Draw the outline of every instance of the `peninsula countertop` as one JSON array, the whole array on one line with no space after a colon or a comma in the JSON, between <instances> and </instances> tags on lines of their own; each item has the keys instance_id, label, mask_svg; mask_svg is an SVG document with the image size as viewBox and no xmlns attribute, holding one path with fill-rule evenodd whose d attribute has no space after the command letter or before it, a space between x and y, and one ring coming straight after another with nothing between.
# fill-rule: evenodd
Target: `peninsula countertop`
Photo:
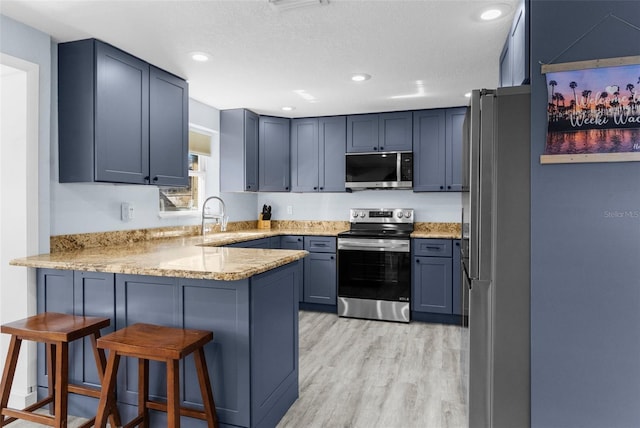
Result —
<instances>
[{"instance_id":1,"label":"peninsula countertop","mask_svg":"<svg viewBox=\"0 0 640 428\"><path fill-rule=\"evenodd\" d=\"M116 246L107 246L32 256L11 261L10 265L38 268L43 268L143 275L231 281L247 278L295 261L305 257L309 252L302 250L293 250L220 247L219 245L261 238L239 232L215 234L214 238L193 237L162 239Z\"/></svg>"}]
</instances>

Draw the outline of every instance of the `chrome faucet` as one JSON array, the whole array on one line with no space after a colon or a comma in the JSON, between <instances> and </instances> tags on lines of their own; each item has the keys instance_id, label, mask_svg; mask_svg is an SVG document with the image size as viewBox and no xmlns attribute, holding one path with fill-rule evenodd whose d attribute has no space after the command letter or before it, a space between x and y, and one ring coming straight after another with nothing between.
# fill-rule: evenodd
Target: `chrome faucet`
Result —
<instances>
[{"instance_id":1,"label":"chrome faucet","mask_svg":"<svg viewBox=\"0 0 640 428\"><path fill-rule=\"evenodd\" d=\"M224 232L226 230L228 218L225 214L225 204L223 200L219 197L215 196L211 196L205 200L202 209L202 236L205 237L205 220L210 219L215 220L216 224L220 224L220 231ZM207 214L206 211L207 204L211 199L215 199L219 201L221 208L220 214Z\"/></svg>"}]
</instances>

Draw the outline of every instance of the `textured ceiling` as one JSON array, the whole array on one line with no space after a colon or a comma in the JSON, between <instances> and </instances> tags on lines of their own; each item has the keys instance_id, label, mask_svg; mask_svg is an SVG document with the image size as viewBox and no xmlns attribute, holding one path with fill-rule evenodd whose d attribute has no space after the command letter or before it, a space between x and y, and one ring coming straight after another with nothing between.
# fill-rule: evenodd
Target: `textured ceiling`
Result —
<instances>
[{"instance_id":1,"label":"textured ceiling","mask_svg":"<svg viewBox=\"0 0 640 428\"><path fill-rule=\"evenodd\" d=\"M457 106L468 104L464 94L472 89L498 86L499 56L510 26L517 0L497 0L508 13L496 21L484 22L479 19L480 12L495 1L473 0L356 1L330 0L330 4L282 11L271 6L267 0L135 1L80 0L70 1L23 1L1 0L0 13L50 34L54 41L61 42L93 37L103 40L188 80L192 98L221 109L247 107L261 114L297 117ZM213 57L208 63L197 63L190 59L189 52L204 51ZM351 73L364 72L373 76L369 81L355 83L350 80ZM308 102L296 92L301 90L315 98ZM293 112L282 112L281 106L296 106Z\"/></svg>"}]
</instances>

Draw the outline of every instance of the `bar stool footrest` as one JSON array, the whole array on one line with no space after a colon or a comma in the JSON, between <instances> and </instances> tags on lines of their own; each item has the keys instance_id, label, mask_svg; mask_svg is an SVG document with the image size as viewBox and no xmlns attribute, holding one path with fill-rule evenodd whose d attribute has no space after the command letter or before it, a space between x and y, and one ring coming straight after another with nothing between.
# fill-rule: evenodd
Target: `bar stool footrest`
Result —
<instances>
[{"instance_id":1,"label":"bar stool footrest","mask_svg":"<svg viewBox=\"0 0 640 428\"><path fill-rule=\"evenodd\" d=\"M25 410L20 410L8 408L2 409L2 416L8 416L8 419L4 421L5 425L14 421L18 419L24 420L49 426L55 426L55 417L48 415L33 413L29 411Z\"/></svg>"},{"instance_id":2,"label":"bar stool footrest","mask_svg":"<svg viewBox=\"0 0 640 428\"><path fill-rule=\"evenodd\" d=\"M203 420L207 420L207 416L205 412L197 409L180 406L180 415ZM155 410L166 412L167 410L167 404L163 402L154 401L148 400L146 403L146 407L150 409Z\"/></svg>"}]
</instances>

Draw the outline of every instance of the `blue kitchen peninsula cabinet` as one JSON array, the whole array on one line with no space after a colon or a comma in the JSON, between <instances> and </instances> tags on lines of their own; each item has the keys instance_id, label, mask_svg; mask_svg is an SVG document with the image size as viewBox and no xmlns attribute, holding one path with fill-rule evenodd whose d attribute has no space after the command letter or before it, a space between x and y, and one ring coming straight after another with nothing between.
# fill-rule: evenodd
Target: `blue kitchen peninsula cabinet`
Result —
<instances>
[{"instance_id":1,"label":"blue kitchen peninsula cabinet","mask_svg":"<svg viewBox=\"0 0 640 428\"><path fill-rule=\"evenodd\" d=\"M412 128L412 114L409 110L408 112L395 112L355 115L347 116L347 153L353 153L366 152L411 151L413 143Z\"/></svg>"},{"instance_id":2,"label":"blue kitchen peninsula cabinet","mask_svg":"<svg viewBox=\"0 0 640 428\"><path fill-rule=\"evenodd\" d=\"M288 192L290 189L290 119L277 117L263 116L259 116L259 191L264 192Z\"/></svg>"},{"instance_id":3,"label":"blue kitchen peninsula cabinet","mask_svg":"<svg viewBox=\"0 0 640 428\"><path fill-rule=\"evenodd\" d=\"M93 39L58 44L59 175L59 182L107 182L172 186L186 186L188 182L188 85L186 81L153 66L138 58L107 44Z\"/></svg>"},{"instance_id":4,"label":"blue kitchen peninsula cabinet","mask_svg":"<svg viewBox=\"0 0 640 428\"><path fill-rule=\"evenodd\" d=\"M414 168L413 191L462 191L462 155L463 125L466 108L459 108L422 110L413 112L413 136Z\"/></svg>"},{"instance_id":5,"label":"blue kitchen peninsula cabinet","mask_svg":"<svg viewBox=\"0 0 640 428\"><path fill-rule=\"evenodd\" d=\"M258 191L259 141L259 118L257 114L245 109L220 110L220 186L222 192L232 192L245 191L254 192Z\"/></svg>"},{"instance_id":6,"label":"blue kitchen peninsula cabinet","mask_svg":"<svg viewBox=\"0 0 640 428\"><path fill-rule=\"evenodd\" d=\"M345 192L345 168L346 116L341 116L329 117L294 119L291 122L291 190L295 192Z\"/></svg>"},{"instance_id":7,"label":"blue kitchen peninsula cabinet","mask_svg":"<svg viewBox=\"0 0 640 428\"><path fill-rule=\"evenodd\" d=\"M38 312L51 311L92 316L105 316L111 319L110 331L139 322L214 331L214 340L204 348L221 426L234 427L274 427L298 396L298 297L303 262L299 260L243 280L224 281L46 269L38 269L37 297ZM137 360L127 359L119 368L117 398L124 421L131 420L137 412ZM96 386L98 380L90 344L86 341L74 343L71 348L70 380ZM181 397L183 405L202 406L193 357L187 357L181 364ZM154 397L165 397L164 377L165 369L161 363L150 362L150 394ZM70 413L88 417L95 413L97 399L70 395ZM43 346L38 355L38 396L46 395L47 382ZM166 426L165 414L152 412L152 427ZM182 426L194 427L207 426L203 421L183 417Z\"/></svg>"}]
</instances>

